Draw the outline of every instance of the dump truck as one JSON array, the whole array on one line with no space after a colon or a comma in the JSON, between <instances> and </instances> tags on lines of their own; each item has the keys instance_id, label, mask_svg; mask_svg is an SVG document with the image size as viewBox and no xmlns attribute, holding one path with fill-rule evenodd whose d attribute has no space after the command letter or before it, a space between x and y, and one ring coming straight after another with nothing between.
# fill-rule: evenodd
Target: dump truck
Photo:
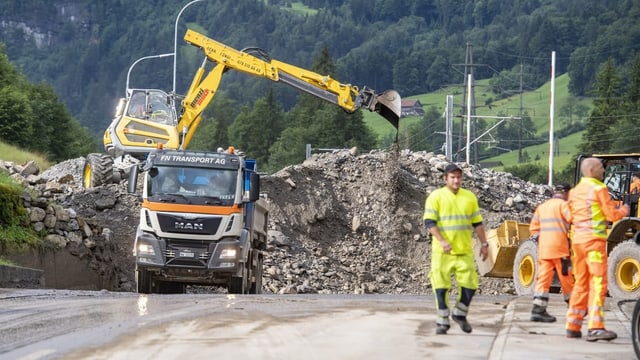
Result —
<instances>
[{"instance_id":1,"label":"dump truck","mask_svg":"<svg viewBox=\"0 0 640 360\"><path fill-rule=\"evenodd\" d=\"M226 287L229 293L243 294L247 293L260 294L262 289L263 255L267 239L268 209L266 201L260 197L260 177L257 171L255 160L246 158L245 154L229 147L226 151L202 152L179 150L159 150L150 152L142 167L133 167L130 173L128 191L135 194L139 171L144 176L141 197L140 221L137 229L133 252L136 260L135 270L138 293L183 293L187 285L198 285Z\"/></svg>"},{"instance_id":2,"label":"dump truck","mask_svg":"<svg viewBox=\"0 0 640 360\"><path fill-rule=\"evenodd\" d=\"M630 153L628 154L584 154L577 156L575 163L574 185L581 181L580 167L583 160L590 157L599 158L605 170L603 181L607 187L612 199L629 205L631 210L629 216L609 225L607 237L608 267L608 288L610 296L623 299L640 299L640 247L635 244L640 241L640 215L638 211L638 193L630 193L631 175L640 171L640 153ZM529 237L528 224L508 220L498 227L487 232L487 237L489 244L489 258L485 261L476 256L480 275L494 277L513 278L518 295L533 295L537 270L537 243ZM551 290L559 291L559 284L555 279Z\"/></svg>"},{"instance_id":3,"label":"dump truck","mask_svg":"<svg viewBox=\"0 0 640 360\"><path fill-rule=\"evenodd\" d=\"M205 57L185 95L181 99L181 111L176 111L176 104L179 97L159 89L126 89L126 96L119 101L114 117L103 135L104 153L92 153L87 156L83 170L83 184L86 189L118 181L127 177L129 169L143 161L149 152L161 146L165 149L187 149L202 120L201 114L214 98L226 71L233 70L287 84L297 89L339 106L349 113L364 109L378 113L398 130L401 111L401 98L397 91L389 90L379 93L365 86L361 87L339 82L328 75L323 75L271 58L264 49L248 48L237 50L189 29L183 38L186 42L201 49Z\"/></svg>"}]
</instances>

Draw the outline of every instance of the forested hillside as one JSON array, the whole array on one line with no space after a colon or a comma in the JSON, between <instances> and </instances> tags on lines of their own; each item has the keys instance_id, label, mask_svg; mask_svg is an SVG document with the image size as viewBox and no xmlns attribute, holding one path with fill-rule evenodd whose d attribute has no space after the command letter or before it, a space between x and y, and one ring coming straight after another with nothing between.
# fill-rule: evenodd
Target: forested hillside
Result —
<instances>
[{"instance_id":1,"label":"forested hillside","mask_svg":"<svg viewBox=\"0 0 640 360\"><path fill-rule=\"evenodd\" d=\"M635 1L570 0L460 1L436 0L304 0L296 2L269 0L204 0L187 7L176 23L177 14L188 1L66 0L62 1L6 0L0 10L0 37L9 60L33 82L45 82L51 85L75 118L98 137L109 122L118 98L123 96L129 67L135 60L145 56L173 52L177 34L176 93L184 93L203 57L200 52L182 41L186 28L190 27L237 49L254 46L264 49L273 58L307 68L314 66L314 61L323 58L334 78L360 86L366 85L379 91L394 88L404 97L429 92L446 85L463 84L465 72L473 71L476 79L493 78L492 89L499 97L509 95L522 84L525 91L535 89L549 79L551 51L557 51L556 74L569 73L569 88L574 96L589 95L600 66L609 59L622 70L621 78L625 79L640 45L639 3ZM242 113L250 114L256 101L269 101L283 112L289 112L298 102L299 94L289 88L241 74L225 74L219 97L207 114L216 121L211 130L219 141L228 137L226 128ZM131 87L155 87L171 91L174 57L141 62L131 74ZM348 137L333 146L344 146L357 140ZM287 120L278 125L282 130L291 127ZM288 138L298 138L296 131L291 130ZM366 133L364 143L371 142Z\"/></svg>"}]
</instances>

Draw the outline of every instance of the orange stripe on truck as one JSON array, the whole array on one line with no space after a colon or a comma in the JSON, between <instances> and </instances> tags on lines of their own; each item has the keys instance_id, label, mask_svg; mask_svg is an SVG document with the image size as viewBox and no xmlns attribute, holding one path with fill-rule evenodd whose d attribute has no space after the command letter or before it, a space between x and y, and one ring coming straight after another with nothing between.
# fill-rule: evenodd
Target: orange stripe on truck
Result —
<instances>
[{"instance_id":1,"label":"orange stripe on truck","mask_svg":"<svg viewBox=\"0 0 640 360\"><path fill-rule=\"evenodd\" d=\"M163 203L151 202L145 199L142 204L142 208L148 209L152 211L177 212L206 214L217 215L228 215L242 212L242 209L237 203L230 207L226 206L194 205L190 204Z\"/></svg>"}]
</instances>

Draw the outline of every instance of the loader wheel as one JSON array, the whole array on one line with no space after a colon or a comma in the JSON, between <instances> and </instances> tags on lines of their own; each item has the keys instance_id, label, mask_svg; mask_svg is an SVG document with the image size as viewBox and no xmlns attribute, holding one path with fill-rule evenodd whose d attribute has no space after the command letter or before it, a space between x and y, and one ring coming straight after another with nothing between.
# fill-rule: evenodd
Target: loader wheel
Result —
<instances>
[{"instance_id":1,"label":"loader wheel","mask_svg":"<svg viewBox=\"0 0 640 360\"><path fill-rule=\"evenodd\" d=\"M109 155L97 153L87 154L84 166L83 173L83 184L84 188L89 189L99 186L111 183L113 176L113 160Z\"/></svg>"},{"instance_id":2,"label":"loader wheel","mask_svg":"<svg viewBox=\"0 0 640 360\"><path fill-rule=\"evenodd\" d=\"M636 299L640 297L640 247L632 240L627 240L616 245L610 253L608 260L608 285L609 295L616 298L627 299Z\"/></svg>"},{"instance_id":3,"label":"loader wheel","mask_svg":"<svg viewBox=\"0 0 640 360\"><path fill-rule=\"evenodd\" d=\"M537 243L533 241L524 241L519 247L514 260L513 277L517 294L521 296L529 296L533 295L534 291L535 282L537 274L537 264L538 260Z\"/></svg>"}]
</instances>

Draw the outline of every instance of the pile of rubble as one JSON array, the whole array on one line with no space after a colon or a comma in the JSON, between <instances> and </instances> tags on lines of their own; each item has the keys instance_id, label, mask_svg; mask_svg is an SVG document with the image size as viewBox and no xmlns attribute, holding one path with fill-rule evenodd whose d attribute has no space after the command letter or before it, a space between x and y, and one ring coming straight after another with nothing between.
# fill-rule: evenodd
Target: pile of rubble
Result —
<instances>
[{"instance_id":1,"label":"pile of rubble","mask_svg":"<svg viewBox=\"0 0 640 360\"><path fill-rule=\"evenodd\" d=\"M431 244L421 220L425 195L442 185L442 170L447 163L446 159L431 153L403 151L373 151L362 155L352 149L314 155L301 164L288 167L272 175L262 177L262 190L270 204L269 241L264 262L264 291L268 293L346 293L427 294L431 291L428 276ZM17 180L27 185L37 194L35 198L44 198L54 213L64 210L79 225L68 227L44 225L50 233L63 237L47 241L76 252L80 243L88 250L84 252L99 273L111 275L115 291L134 291L134 260L131 254L139 213L137 196L126 193L126 183L109 185L86 191L81 187L83 158L61 162L40 174L36 172L25 176L22 166L0 164ZM505 220L528 222L535 206L551 194L547 186L530 184L509 174L462 164L465 186L477 195L487 229L495 228ZM480 294L515 294L513 280L481 277ZM31 213L38 212L31 201Z\"/></svg>"}]
</instances>

